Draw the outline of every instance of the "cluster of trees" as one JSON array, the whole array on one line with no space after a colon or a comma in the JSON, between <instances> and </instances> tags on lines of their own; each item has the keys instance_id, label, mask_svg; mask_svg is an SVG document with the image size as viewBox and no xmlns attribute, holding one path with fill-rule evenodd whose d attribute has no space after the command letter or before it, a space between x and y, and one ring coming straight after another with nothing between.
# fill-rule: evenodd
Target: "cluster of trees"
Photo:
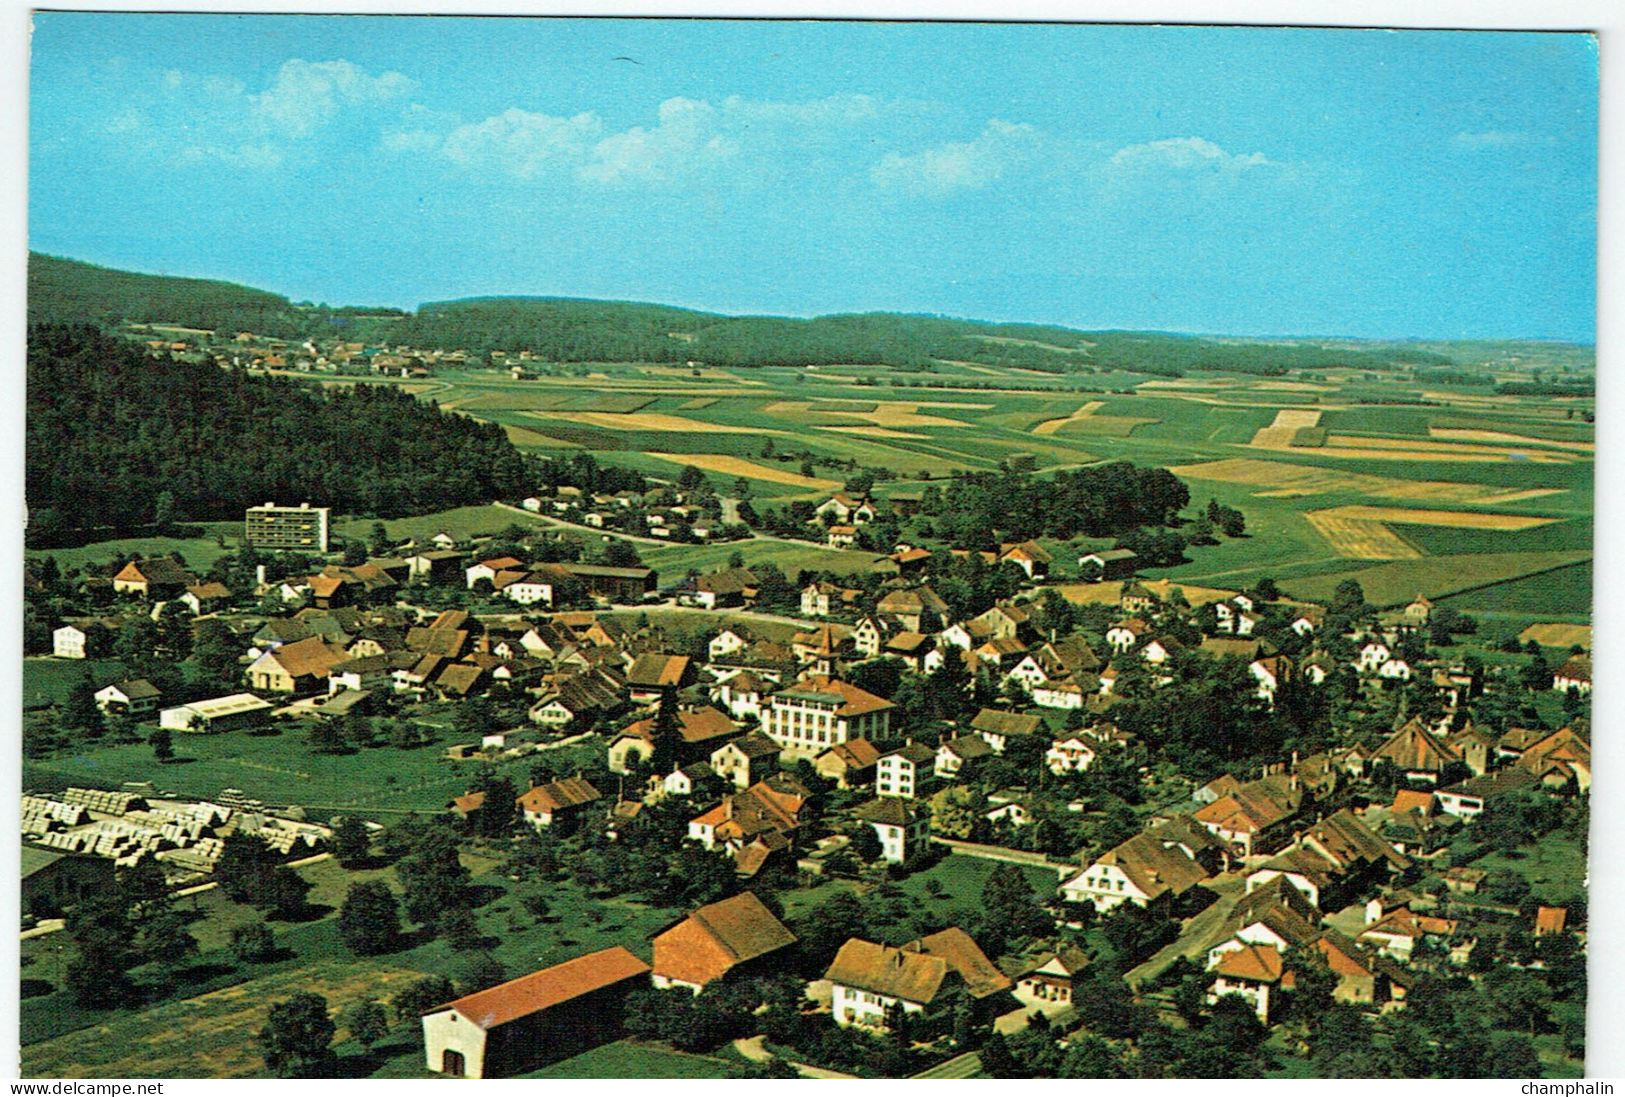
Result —
<instances>
[{"instance_id":1,"label":"cluster of trees","mask_svg":"<svg viewBox=\"0 0 1625 1097\"><path fill-rule=\"evenodd\" d=\"M119 522L144 524L160 519L239 520L245 507L271 500L309 500L343 511L399 516L517 496L558 468L520 454L498 426L440 410L391 386L362 386L324 391L292 381L145 356L140 348L87 327L36 325L29 332L26 489L31 508L29 543L49 547L71 531Z\"/></svg>"},{"instance_id":2,"label":"cluster of trees","mask_svg":"<svg viewBox=\"0 0 1625 1097\"><path fill-rule=\"evenodd\" d=\"M1045 536L1064 540L1079 536L1101 537L1119 535L1145 527L1171 525L1191 500L1186 485L1166 469L1140 467L1128 462L1116 462L1061 472L1042 480L1023 470L1011 468L956 477L938 492L933 484L922 493L922 512L933 519L938 536L962 548L993 549L999 540L1010 541Z\"/></svg>"}]
</instances>

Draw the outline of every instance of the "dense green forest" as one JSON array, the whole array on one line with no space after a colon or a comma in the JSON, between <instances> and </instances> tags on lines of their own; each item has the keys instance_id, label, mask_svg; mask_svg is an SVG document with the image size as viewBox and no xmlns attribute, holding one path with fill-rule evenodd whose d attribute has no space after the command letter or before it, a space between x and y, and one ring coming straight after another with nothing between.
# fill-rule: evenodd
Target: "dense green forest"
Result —
<instances>
[{"instance_id":1,"label":"dense green forest","mask_svg":"<svg viewBox=\"0 0 1625 1097\"><path fill-rule=\"evenodd\" d=\"M561 299L511 297L430 303L391 330L401 340L422 345L455 346L478 352L527 349L557 361L699 361L722 366L787 366L873 363L927 369L936 361L961 361L1055 373L1121 370L1177 376L1191 370L1218 370L1279 375L1295 369L1349 368L1390 369L1400 365L1450 365L1451 359L1435 352L1400 346L1369 350L1336 349L1296 343L1239 343L1157 333L1079 331L1055 326L986 323L941 317L882 313L826 316L809 319L762 316L730 317L653 305Z\"/></svg>"},{"instance_id":2,"label":"dense green forest","mask_svg":"<svg viewBox=\"0 0 1625 1097\"><path fill-rule=\"evenodd\" d=\"M1206 369L1280 376L1290 370L1454 365L1445 353L1400 344L1354 349L1312 343L1228 341L1148 332L1086 332L1050 325L988 323L935 316L880 313L815 317L727 316L652 304L559 298L497 297L430 303L407 315L398 310L297 305L280 296L227 283L129 273L31 253L29 272L30 321L104 324L166 322L225 332L246 331L283 338L350 338L475 352L528 350L554 361L640 361L677 363L693 360L733 367L878 364L927 370L937 361L957 361L1054 373L1128 371L1173 376Z\"/></svg>"},{"instance_id":3,"label":"dense green forest","mask_svg":"<svg viewBox=\"0 0 1625 1097\"><path fill-rule=\"evenodd\" d=\"M141 348L87 326L35 325L30 329L27 358L26 492L30 509L29 542L45 546L78 528L241 518L244 507L271 500L332 506L335 510L388 517L422 513L523 494L543 483L575 483L592 490L642 489L641 476L598 467L589 456L550 462L520 454L497 426L445 411L388 386L357 386L324 391L296 382L145 355Z\"/></svg>"},{"instance_id":4,"label":"dense green forest","mask_svg":"<svg viewBox=\"0 0 1625 1097\"><path fill-rule=\"evenodd\" d=\"M125 272L30 252L28 270L28 306L30 323L98 323L109 327L122 322L163 323L231 333L243 331L284 339L343 335L351 331L364 339L375 333L366 321L380 317L400 317L400 309L298 307L282 296L226 282Z\"/></svg>"}]
</instances>

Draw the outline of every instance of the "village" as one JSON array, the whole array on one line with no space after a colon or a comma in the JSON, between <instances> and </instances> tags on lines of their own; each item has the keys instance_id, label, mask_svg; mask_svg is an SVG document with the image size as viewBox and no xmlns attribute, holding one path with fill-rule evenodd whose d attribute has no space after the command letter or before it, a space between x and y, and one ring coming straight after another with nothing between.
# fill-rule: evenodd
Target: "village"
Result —
<instances>
[{"instance_id":1,"label":"village","mask_svg":"<svg viewBox=\"0 0 1625 1097\"><path fill-rule=\"evenodd\" d=\"M62 703L29 716L30 753L62 749L46 731L151 745L153 776L108 787L24 788L24 933L75 936L84 981L118 984L132 958L100 956L74 917L132 875L179 896L217 885L272 911L289 905L289 868L326 856L354 866L383 854L441 861L397 870L410 921L479 940L459 893L459 855L495 849L519 874L586 875L597 893L704 899L667 927L529 970L435 984L393 1004L397 1023L420 1031L422 1069L466 1077L508 1075L630 1035L682 1047L734 1038L755 1071L801 1073L1120 1071L1149 1052L1115 1010L1142 1010L1194 1031L1241 1011L1257 1029L1316 1043L1307 1002L1388 1018L1444 980L1571 967L1584 948L1584 903L1537 893L1518 872L1474 864L1554 832L1581 834L1590 778L1588 657L1578 647L1560 664L1473 640L1470 621L1425 599L1379 611L1353 587L1326 606L1285 599L1267 583L1229 593L1140 578L1135 551L1096 548L1064 562L1032 540L975 551L895 541L864 576L770 574L740 554L724 569L666 580L607 534L574 560L558 546L577 532L522 527L471 542L449 534L334 552L325 508L268 504L245 515L245 550L202 575L169 556L127 560L109 575L29 569L29 590L93 612L64 615L51 631L52 662L117 658L147 675L78 680ZM174 790L187 742L278 734L302 728L314 759L390 742L433 750L465 789L428 814L333 813L253 787ZM987 869L979 919L936 925L928 907L869 932L863 906L945 861ZM832 541L913 517L862 491L840 491L810 508ZM351 885L340 919L382 924L383 948L401 929L395 893L371 881ZM643 502L559 487L515 502L515 510L575 517ZM824 1028L860 1031L868 1044L832 1044Z\"/></svg>"}]
</instances>

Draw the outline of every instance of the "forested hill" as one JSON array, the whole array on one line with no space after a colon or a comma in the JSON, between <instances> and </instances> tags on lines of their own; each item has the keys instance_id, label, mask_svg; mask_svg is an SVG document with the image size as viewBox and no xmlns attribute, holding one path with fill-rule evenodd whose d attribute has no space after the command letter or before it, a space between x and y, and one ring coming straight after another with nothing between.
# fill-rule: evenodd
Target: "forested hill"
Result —
<instances>
[{"instance_id":1,"label":"forested hill","mask_svg":"<svg viewBox=\"0 0 1625 1097\"><path fill-rule=\"evenodd\" d=\"M1388 369L1400 364L1450 365L1448 356L1402 345L1356 350L1303 343L1233 342L1158 333L1081 331L1057 326L989 323L931 316L878 313L825 316L809 319L762 316L732 317L653 305L554 298L484 298L424 304L414 316L390 328L393 338L420 345L460 347L474 352L529 350L556 361L698 361L721 366L883 364L915 369L942 360L1055 372L1121 369L1177 376L1192 370L1224 370L1278 375L1294 369L1349 368Z\"/></svg>"},{"instance_id":2,"label":"forested hill","mask_svg":"<svg viewBox=\"0 0 1625 1097\"><path fill-rule=\"evenodd\" d=\"M341 511L389 516L423 513L519 493L547 475L540 462L519 454L498 426L438 409L392 387L360 385L324 391L305 384L147 356L136 346L85 326L36 325L30 328L27 358L26 486L31 543L48 544L67 530L108 525L138 526L166 516L182 520L241 519L244 507L270 500L323 504Z\"/></svg>"},{"instance_id":3,"label":"forested hill","mask_svg":"<svg viewBox=\"0 0 1625 1097\"><path fill-rule=\"evenodd\" d=\"M370 315L392 313L399 316L399 310L300 307L279 295L227 282L126 272L30 252L27 281L29 322L34 323L162 323L232 333L243 331L286 339L343 333Z\"/></svg>"},{"instance_id":4,"label":"forested hill","mask_svg":"<svg viewBox=\"0 0 1625 1097\"><path fill-rule=\"evenodd\" d=\"M1060 373L1120 369L1171 376L1216 369L1278 376L1292 370L1346 367L1381 370L1401 366L1454 366L1447 354L1402 344L1378 344L1357 348L1313 342L1254 342L1123 331L1087 332L1051 325L989 323L934 316L876 313L817 317L729 316L653 304L540 297L491 297L424 304L413 316L389 309L297 305L280 296L228 283L128 273L31 253L29 275L29 315L32 322L171 323L229 333L245 331L288 339L342 337L443 349L529 351L554 361L699 361L724 366L878 364L919 369L941 359Z\"/></svg>"}]
</instances>

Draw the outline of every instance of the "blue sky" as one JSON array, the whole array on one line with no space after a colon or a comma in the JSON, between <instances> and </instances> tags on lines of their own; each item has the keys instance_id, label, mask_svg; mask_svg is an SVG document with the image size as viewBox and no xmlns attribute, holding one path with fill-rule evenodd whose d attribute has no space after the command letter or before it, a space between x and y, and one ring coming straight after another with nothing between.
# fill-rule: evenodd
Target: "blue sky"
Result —
<instances>
[{"instance_id":1,"label":"blue sky","mask_svg":"<svg viewBox=\"0 0 1625 1097\"><path fill-rule=\"evenodd\" d=\"M31 78L30 247L126 269L225 278L314 301L401 305L495 292L650 300L732 312L907 311L1105 327L1240 334L1338 334L1374 337L1594 337L1597 74L1594 43L1583 35L1024 25L164 15L37 13Z\"/></svg>"}]
</instances>

